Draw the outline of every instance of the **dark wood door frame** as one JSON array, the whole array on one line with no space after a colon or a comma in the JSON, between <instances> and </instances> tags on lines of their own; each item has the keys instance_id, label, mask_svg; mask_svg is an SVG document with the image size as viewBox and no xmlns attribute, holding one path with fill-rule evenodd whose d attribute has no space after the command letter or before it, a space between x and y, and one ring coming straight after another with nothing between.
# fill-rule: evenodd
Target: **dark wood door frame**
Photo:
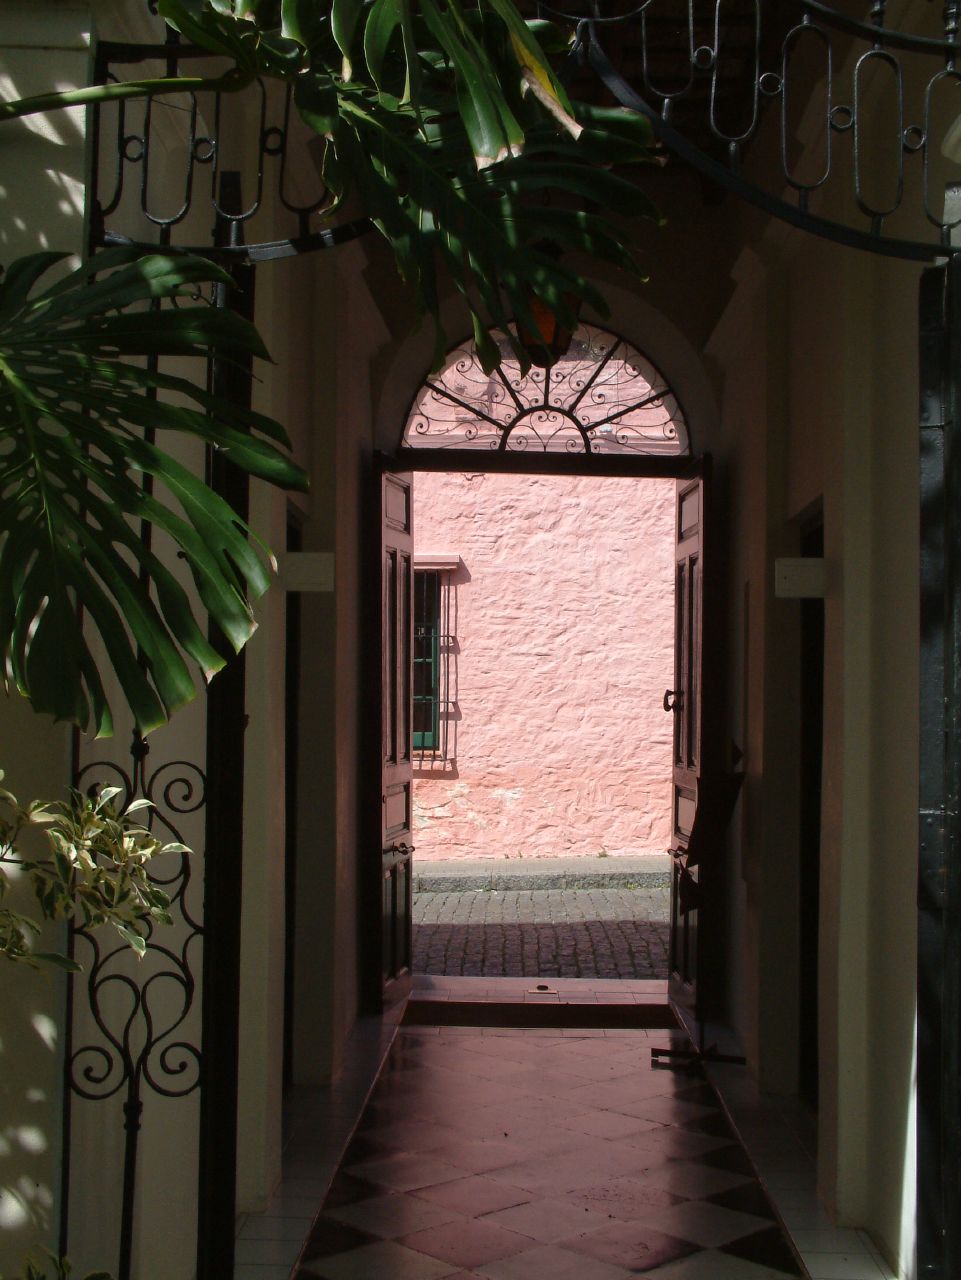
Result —
<instances>
[{"instance_id":1,"label":"dark wood door frame","mask_svg":"<svg viewBox=\"0 0 961 1280\"><path fill-rule=\"evenodd\" d=\"M918 1028L917 1249L918 1275L926 1280L954 1280L961 1272L961 856L961 669L961 432L961 264L956 256L947 267L924 271L920 291L920 461L921 539L918 950Z\"/></svg>"},{"instance_id":2,"label":"dark wood door frame","mask_svg":"<svg viewBox=\"0 0 961 1280\"><path fill-rule=\"evenodd\" d=\"M378 454L374 461L370 487L369 526L373 535L368 540L364 665L367 671L365 752L367 780L360 789L364 809L360 821L363 844L361 852L360 936L365 944L361 957L361 998L363 1010L371 1013L408 996L411 981L412 815L412 732L413 554L413 504L411 476Z\"/></svg>"},{"instance_id":3,"label":"dark wood door frame","mask_svg":"<svg viewBox=\"0 0 961 1280\"><path fill-rule=\"evenodd\" d=\"M669 994L674 1005L696 1017L700 891L700 865L688 855L698 805L701 768L702 709L703 565L702 551L706 486L703 473L677 481L675 511L674 687L664 693L664 709L672 715L672 754L671 927L669 953Z\"/></svg>"},{"instance_id":4,"label":"dark wood door frame","mask_svg":"<svg viewBox=\"0 0 961 1280\"><path fill-rule=\"evenodd\" d=\"M383 625L380 582L383 549L380 534L381 489L385 473L411 473L424 472L479 472L555 476L649 478L684 480L701 476L710 461L704 456L658 457L629 457L614 455L573 455L401 448L392 456L375 454L366 523L370 534L367 541L368 588L365 592L366 669L379 672L384 664L380 638ZM362 788L364 809L362 828L369 843L381 839L383 794L381 783L383 713L380 688L369 688L367 694L365 719L367 724L365 754L368 783ZM383 941L383 925L377 926L380 942L376 947L371 936L371 921L382 920L382 871L376 880L368 868L361 900L361 937L368 939L367 955L361 957L363 1006L369 1012L381 1008L384 999L378 955Z\"/></svg>"}]
</instances>

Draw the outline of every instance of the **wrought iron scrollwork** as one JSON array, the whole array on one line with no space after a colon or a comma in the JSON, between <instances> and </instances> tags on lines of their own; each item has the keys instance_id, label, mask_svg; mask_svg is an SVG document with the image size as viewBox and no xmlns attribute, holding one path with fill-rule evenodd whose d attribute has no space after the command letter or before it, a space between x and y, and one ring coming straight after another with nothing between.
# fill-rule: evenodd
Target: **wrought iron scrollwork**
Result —
<instances>
[{"instance_id":1,"label":"wrought iron scrollwork","mask_svg":"<svg viewBox=\"0 0 961 1280\"><path fill-rule=\"evenodd\" d=\"M334 246L365 233L373 226L368 218L358 218L331 229L316 224L331 199L304 145L303 156L291 157L291 141L296 131L291 87L271 92L263 80L257 79L239 95L207 90L134 103L123 101L96 110L97 170L103 180L96 195L94 235L104 245L133 242L109 224L115 215L133 212L155 231L160 242L169 245L202 199L214 220L251 226L250 243L233 251L213 250L210 245L177 244L178 248L223 258L242 256L252 261L263 261ZM106 83L123 80L122 68L155 64L170 76L207 52L179 42L172 35L168 44L128 45L103 41L98 47L97 80ZM237 164L242 158L248 195L244 209L223 209L218 197L223 171ZM293 224L293 234L280 238L255 235L272 210ZM162 180L155 176L162 164Z\"/></svg>"},{"instance_id":2,"label":"wrought iron scrollwork","mask_svg":"<svg viewBox=\"0 0 961 1280\"><path fill-rule=\"evenodd\" d=\"M72 930L72 952L83 962L86 1003L94 1029L70 1048L67 1074L69 1090L89 1102L103 1102L122 1094L124 1119L123 1192L119 1229L119 1280L129 1278L133 1243L138 1144L145 1094L150 1091L169 1099L185 1098L200 1087L201 1050L182 1031L195 1004L203 925L192 910L188 896L192 875L191 855L171 852L160 856L149 872L151 880L168 895L174 924L158 936L150 919L141 924L147 947L142 961L133 958L129 947L79 925ZM149 744L135 733L130 771L109 760L88 763L78 774L79 787L118 786L118 806L124 810L136 799L147 799L152 805L142 820L165 842L183 843L181 817L201 811L206 803L206 780L202 769L187 760L168 761L151 771L147 767Z\"/></svg>"},{"instance_id":3,"label":"wrought iron scrollwork","mask_svg":"<svg viewBox=\"0 0 961 1280\"><path fill-rule=\"evenodd\" d=\"M961 151L960 5L927 6L926 28L910 31L889 24L888 5L875 1L862 21L816 0L558 0L537 4L542 15L569 25L576 32L566 74L588 98L600 92L649 117L665 146L715 181L785 221L843 243L909 259L930 260L952 251L951 234L960 221L944 210L944 184L959 177L941 151ZM312 164L293 161L298 147L289 92L270 93L260 81L244 91L252 123L243 139L236 133L237 95L209 92L132 106L123 102L103 111L99 150L113 152L111 185L99 194L98 237L103 244L119 242L110 222L135 184L140 215L169 244L195 205L201 184L213 215L250 224L270 205L293 220L295 231L285 239L248 234L247 259L261 261L333 246L370 230L370 219L361 218L331 229L317 225L329 197ZM98 71L103 80L117 77L116 67L157 63L171 74L204 51L173 41L152 46L101 44ZM248 205L240 212L219 209L215 193L227 153L244 156ZM769 119L779 159L765 178L746 174L750 150ZM167 131L164 182L150 181L160 118ZM293 173L314 175L312 191L296 193ZM886 176L879 193L866 176L875 161ZM837 192L843 213L821 211L824 196ZM931 229L928 238L914 224L922 220Z\"/></svg>"},{"instance_id":4,"label":"wrought iron scrollwork","mask_svg":"<svg viewBox=\"0 0 961 1280\"><path fill-rule=\"evenodd\" d=\"M887 5L872 3L867 20L857 20L818 0L647 0L618 13L619 4L567 2L539 5L544 14L577 24L568 77L593 75L620 105L648 116L664 146L723 186L787 222L842 243L908 259L931 260L952 252L952 233L961 223L945 205L945 184L961 179L955 154L961 151L960 5L928 6L925 30L909 31L888 25ZM745 171L750 151L771 113L779 160L763 178ZM833 200L830 213L818 206L829 195Z\"/></svg>"},{"instance_id":5,"label":"wrought iron scrollwork","mask_svg":"<svg viewBox=\"0 0 961 1280\"><path fill-rule=\"evenodd\" d=\"M508 342L501 338L502 363L491 375L484 372L472 340L455 347L438 376L428 378L415 399L401 439L402 446L558 453L675 456L691 452L686 421L673 391L651 362L622 338L584 322L576 329L568 351L549 371L534 366L524 375Z\"/></svg>"}]
</instances>

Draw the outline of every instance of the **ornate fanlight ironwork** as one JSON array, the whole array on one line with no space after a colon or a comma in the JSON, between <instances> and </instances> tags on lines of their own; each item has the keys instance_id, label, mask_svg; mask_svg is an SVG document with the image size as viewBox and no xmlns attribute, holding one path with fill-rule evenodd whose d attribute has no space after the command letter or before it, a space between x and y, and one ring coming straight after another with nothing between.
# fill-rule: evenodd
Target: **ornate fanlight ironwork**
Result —
<instances>
[{"instance_id":1,"label":"ornate fanlight ironwork","mask_svg":"<svg viewBox=\"0 0 961 1280\"><path fill-rule=\"evenodd\" d=\"M500 335L502 363L491 375L483 371L473 340L454 347L440 373L426 380L417 395L405 425L401 444L406 447L520 452L674 457L690 454L689 427L675 395L659 370L631 344L614 334L584 322L575 331L568 350L549 370L533 366L525 375L505 335Z\"/></svg>"}]
</instances>

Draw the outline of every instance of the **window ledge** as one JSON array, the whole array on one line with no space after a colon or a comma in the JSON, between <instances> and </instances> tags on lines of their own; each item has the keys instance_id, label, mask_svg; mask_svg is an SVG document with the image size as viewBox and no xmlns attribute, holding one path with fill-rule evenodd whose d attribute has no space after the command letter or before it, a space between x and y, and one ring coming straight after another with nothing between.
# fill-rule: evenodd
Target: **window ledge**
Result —
<instances>
[{"instance_id":1,"label":"window ledge","mask_svg":"<svg viewBox=\"0 0 961 1280\"><path fill-rule=\"evenodd\" d=\"M462 561L459 555L451 553L444 553L427 552L414 554L414 570L435 571L455 571L461 567Z\"/></svg>"}]
</instances>

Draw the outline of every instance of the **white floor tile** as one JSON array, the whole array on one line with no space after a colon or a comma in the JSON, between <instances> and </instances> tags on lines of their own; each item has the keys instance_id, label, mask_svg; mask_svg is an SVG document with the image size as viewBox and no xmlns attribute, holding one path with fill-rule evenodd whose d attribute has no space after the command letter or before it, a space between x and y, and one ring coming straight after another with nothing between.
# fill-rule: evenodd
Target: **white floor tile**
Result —
<instances>
[{"instance_id":1,"label":"white floor tile","mask_svg":"<svg viewBox=\"0 0 961 1280\"><path fill-rule=\"evenodd\" d=\"M792 1232L792 1237L798 1249L803 1252L820 1253L868 1252L858 1232L848 1228L829 1227L821 1229L797 1229Z\"/></svg>"},{"instance_id":2,"label":"white floor tile","mask_svg":"<svg viewBox=\"0 0 961 1280\"><path fill-rule=\"evenodd\" d=\"M280 1266L272 1265L241 1264L234 1269L234 1280L289 1280L290 1268L284 1265Z\"/></svg>"},{"instance_id":3,"label":"white floor tile","mask_svg":"<svg viewBox=\"0 0 961 1280\"><path fill-rule=\"evenodd\" d=\"M247 1220L238 1235L238 1240L265 1240L304 1241L309 1233L313 1220L313 1215L290 1217L269 1215L248 1215Z\"/></svg>"},{"instance_id":4,"label":"white floor tile","mask_svg":"<svg viewBox=\"0 0 961 1280\"><path fill-rule=\"evenodd\" d=\"M812 1280L881 1280L884 1274L880 1267L870 1254L866 1250L840 1253L807 1253L803 1255L803 1261L810 1273Z\"/></svg>"},{"instance_id":5,"label":"white floor tile","mask_svg":"<svg viewBox=\"0 0 961 1280\"><path fill-rule=\"evenodd\" d=\"M419 1252L413 1251L393 1242L385 1241L329 1257L325 1257L307 1265L307 1271L314 1270L329 1280L440 1280L462 1269Z\"/></svg>"},{"instance_id":6,"label":"white floor tile","mask_svg":"<svg viewBox=\"0 0 961 1280\"><path fill-rule=\"evenodd\" d=\"M603 1261L568 1251L554 1245L545 1245L502 1260L475 1268L476 1273L491 1280L629 1280L632 1273Z\"/></svg>"},{"instance_id":7,"label":"white floor tile","mask_svg":"<svg viewBox=\"0 0 961 1280\"><path fill-rule=\"evenodd\" d=\"M646 1273L645 1280L785 1280L785 1274L717 1251L702 1251L675 1262Z\"/></svg>"},{"instance_id":8,"label":"white floor tile","mask_svg":"<svg viewBox=\"0 0 961 1280\"><path fill-rule=\"evenodd\" d=\"M267 1239L241 1239L236 1242L235 1262L239 1265L251 1264L262 1265L285 1265L290 1269L297 1260L303 1241L302 1236L298 1241Z\"/></svg>"}]
</instances>

